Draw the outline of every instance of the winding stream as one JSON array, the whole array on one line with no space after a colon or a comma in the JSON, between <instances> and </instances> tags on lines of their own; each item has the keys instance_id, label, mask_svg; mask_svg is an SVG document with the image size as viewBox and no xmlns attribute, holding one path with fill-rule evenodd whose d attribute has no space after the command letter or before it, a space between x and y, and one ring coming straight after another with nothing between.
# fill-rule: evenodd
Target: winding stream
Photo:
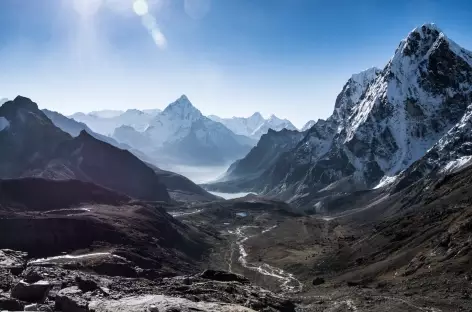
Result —
<instances>
[{"instance_id":1,"label":"winding stream","mask_svg":"<svg viewBox=\"0 0 472 312\"><path fill-rule=\"evenodd\" d=\"M247 258L248 255L244 246L244 242L250 238L258 235L266 233L277 227L275 226L262 230L259 234L249 235L245 234L245 230L249 228L260 229L260 227L256 226L242 226L233 231L227 231L231 234L236 235L237 238L236 243L239 249L240 255L238 259L242 266L250 270L255 271L263 275L273 277L281 281L280 287L283 291L293 293L299 292L303 289L303 284L299 280L295 278L293 274L287 272L279 268L270 265L266 263L259 265L248 263Z\"/></svg>"}]
</instances>

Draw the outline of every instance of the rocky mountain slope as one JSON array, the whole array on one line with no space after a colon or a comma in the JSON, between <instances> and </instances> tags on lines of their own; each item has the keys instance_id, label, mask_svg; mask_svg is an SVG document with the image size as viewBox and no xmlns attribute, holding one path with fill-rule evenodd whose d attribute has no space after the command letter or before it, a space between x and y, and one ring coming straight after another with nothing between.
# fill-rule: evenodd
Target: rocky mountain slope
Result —
<instances>
[{"instance_id":1,"label":"rocky mountain slope","mask_svg":"<svg viewBox=\"0 0 472 312\"><path fill-rule=\"evenodd\" d=\"M78 137L73 138L67 133L56 127L50 119L29 99L19 96L14 100L6 103L0 107L0 116L9 121L9 127L0 131L0 145L6 147L0 157L0 178L15 178L25 176L35 176L56 179L77 179L98 184L133 197L150 200L170 200L166 189L152 169L128 151L117 148L94 138L83 130Z\"/></svg>"},{"instance_id":2,"label":"rocky mountain slope","mask_svg":"<svg viewBox=\"0 0 472 312\"><path fill-rule=\"evenodd\" d=\"M425 155L436 142L460 121L471 101L472 89L472 54L459 46L432 24L427 24L415 29L401 42L394 55L383 70L371 69L352 76L336 99L334 113L325 121L318 121L306 134L302 141L284 157L279 157L252 186L252 189L290 199L295 195L299 198L326 188L344 190L346 186L351 190L373 187L383 178L397 174ZM226 178L231 179L231 174Z\"/></svg>"}]
</instances>

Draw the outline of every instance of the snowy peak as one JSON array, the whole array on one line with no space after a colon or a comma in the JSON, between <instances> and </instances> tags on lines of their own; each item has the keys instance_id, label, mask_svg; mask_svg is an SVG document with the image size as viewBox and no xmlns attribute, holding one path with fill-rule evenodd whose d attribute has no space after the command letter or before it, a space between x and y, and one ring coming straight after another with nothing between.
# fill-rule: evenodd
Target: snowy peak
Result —
<instances>
[{"instance_id":1,"label":"snowy peak","mask_svg":"<svg viewBox=\"0 0 472 312\"><path fill-rule=\"evenodd\" d=\"M276 115L271 115L268 120L267 120L256 129L253 132L250 137L254 139L259 139L271 129L277 131L281 131L282 129L293 130L298 130L289 120L285 119L281 119L275 116Z\"/></svg>"},{"instance_id":2,"label":"snowy peak","mask_svg":"<svg viewBox=\"0 0 472 312\"><path fill-rule=\"evenodd\" d=\"M264 119L262 115L258 112L255 112L254 114L249 117L249 119L254 120L262 120Z\"/></svg>"},{"instance_id":3,"label":"snowy peak","mask_svg":"<svg viewBox=\"0 0 472 312\"><path fill-rule=\"evenodd\" d=\"M335 123L340 129L346 125L352 113L354 108L359 102L371 84L373 84L382 71L377 68L373 67L352 75L350 79L347 81L342 90L336 98L334 111L330 121Z\"/></svg>"},{"instance_id":4,"label":"snowy peak","mask_svg":"<svg viewBox=\"0 0 472 312\"><path fill-rule=\"evenodd\" d=\"M423 57L427 54L428 51L440 37L444 37L444 35L438 27L434 24L425 24L412 30L404 40L402 40L395 54L396 55L401 55L410 57L414 58Z\"/></svg>"},{"instance_id":5,"label":"snowy peak","mask_svg":"<svg viewBox=\"0 0 472 312\"><path fill-rule=\"evenodd\" d=\"M182 96L172 103L167 106L162 113L164 115L178 117L189 120L196 120L204 115L195 107L192 104L186 95L182 95Z\"/></svg>"},{"instance_id":6,"label":"snowy peak","mask_svg":"<svg viewBox=\"0 0 472 312\"><path fill-rule=\"evenodd\" d=\"M364 89L371 83L374 81L377 76L381 71L381 70L375 67L374 67L367 69L359 73L355 74L352 75L349 82L352 84L357 85Z\"/></svg>"},{"instance_id":7,"label":"snowy peak","mask_svg":"<svg viewBox=\"0 0 472 312\"><path fill-rule=\"evenodd\" d=\"M309 120L301 129L302 133L303 132L310 129L312 126L316 124L316 121L313 120Z\"/></svg>"}]
</instances>

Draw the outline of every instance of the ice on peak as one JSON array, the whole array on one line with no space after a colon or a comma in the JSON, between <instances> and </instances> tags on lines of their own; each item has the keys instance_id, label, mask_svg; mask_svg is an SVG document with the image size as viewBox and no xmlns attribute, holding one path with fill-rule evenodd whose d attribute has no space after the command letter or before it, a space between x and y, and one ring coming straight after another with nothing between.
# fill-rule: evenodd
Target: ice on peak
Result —
<instances>
[{"instance_id":1,"label":"ice on peak","mask_svg":"<svg viewBox=\"0 0 472 312\"><path fill-rule=\"evenodd\" d=\"M263 116L259 113L261 112L256 112L249 117L251 119L263 119Z\"/></svg>"},{"instance_id":2,"label":"ice on peak","mask_svg":"<svg viewBox=\"0 0 472 312\"><path fill-rule=\"evenodd\" d=\"M442 30L434 23L426 23L422 25L414 28L412 31L412 32L417 31L425 31L429 29L430 30L435 30L440 33L442 33Z\"/></svg>"},{"instance_id":3,"label":"ice on peak","mask_svg":"<svg viewBox=\"0 0 472 312\"><path fill-rule=\"evenodd\" d=\"M379 68L375 67L371 67L358 73L351 76L351 81L355 82L361 85L365 85L366 83L370 83L381 71Z\"/></svg>"},{"instance_id":4,"label":"ice on peak","mask_svg":"<svg viewBox=\"0 0 472 312\"><path fill-rule=\"evenodd\" d=\"M192 115L203 116L199 110L195 107L192 104L189 100L186 95L183 95L180 97L175 101L167 106L165 110L162 112L165 114L176 114L174 113L181 115Z\"/></svg>"},{"instance_id":5,"label":"ice on peak","mask_svg":"<svg viewBox=\"0 0 472 312\"><path fill-rule=\"evenodd\" d=\"M279 118L273 114L269 117L268 121L273 121L280 122L285 121Z\"/></svg>"}]
</instances>

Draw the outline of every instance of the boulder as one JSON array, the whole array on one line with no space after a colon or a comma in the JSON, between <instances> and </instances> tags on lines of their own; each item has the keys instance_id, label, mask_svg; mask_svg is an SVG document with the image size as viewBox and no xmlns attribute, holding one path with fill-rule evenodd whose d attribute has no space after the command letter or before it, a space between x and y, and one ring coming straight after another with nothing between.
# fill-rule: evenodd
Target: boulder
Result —
<instances>
[{"instance_id":1,"label":"boulder","mask_svg":"<svg viewBox=\"0 0 472 312\"><path fill-rule=\"evenodd\" d=\"M43 302L47 296L51 288L51 284L46 281L39 281L35 283L31 284L24 281L21 281L13 287L11 291L11 297L24 301L29 302Z\"/></svg>"},{"instance_id":2,"label":"boulder","mask_svg":"<svg viewBox=\"0 0 472 312\"><path fill-rule=\"evenodd\" d=\"M35 267L31 267L27 269L24 276L24 281L28 283L35 283L39 281L44 279L44 277L39 273L37 268Z\"/></svg>"},{"instance_id":3,"label":"boulder","mask_svg":"<svg viewBox=\"0 0 472 312\"><path fill-rule=\"evenodd\" d=\"M7 311L22 311L23 309L23 304L17 300L13 298L9 298L0 296L0 311L6 310Z\"/></svg>"},{"instance_id":4,"label":"boulder","mask_svg":"<svg viewBox=\"0 0 472 312\"><path fill-rule=\"evenodd\" d=\"M78 287L74 286L72 287L64 288L58 292L56 297L55 304L55 308L57 311L70 312L89 312L88 306L88 302L81 297L82 291Z\"/></svg>"},{"instance_id":5,"label":"boulder","mask_svg":"<svg viewBox=\"0 0 472 312\"><path fill-rule=\"evenodd\" d=\"M10 270L11 273L15 275L19 275L24 270L26 262L24 258L28 255L27 254L23 252L11 250L9 249L1 249L0 252L0 268L4 268Z\"/></svg>"},{"instance_id":6,"label":"boulder","mask_svg":"<svg viewBox=\"0 0 472 312\"><path fill-rule=\"evenodd\" d=\"M79 289L83 292L87 292L96 290L100 288L95 281L89 279L85 279L81 278L83 277L77 276L75 280Z\"/></svg>"},{"instance_id":7,"label":"boulder","mask_svg":"<svg viewBox=\"0 0 472 312\"><path fill-rule=\"evenodd\" d=\"M204 272L200 274L201 278L213 280L217 281L228 282L235 281L241 283L248 284L249 280L243 276L238 274L232 273L226 271L212 270L205 270Z\"/></svg>"}]
</instances>

